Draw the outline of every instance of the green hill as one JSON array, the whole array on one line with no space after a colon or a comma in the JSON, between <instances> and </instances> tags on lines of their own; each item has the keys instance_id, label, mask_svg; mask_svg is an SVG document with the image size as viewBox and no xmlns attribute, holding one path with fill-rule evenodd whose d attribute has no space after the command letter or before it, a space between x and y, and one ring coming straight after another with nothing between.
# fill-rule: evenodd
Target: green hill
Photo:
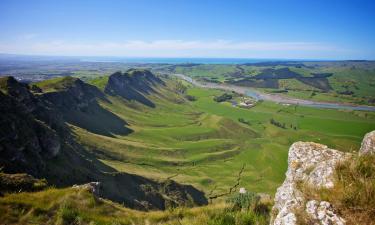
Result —
<instances>
[{"instance_id":1,"label":"green hill","mask_svg":"<svg viewBox=\"0 0 375 225\"><path fill-rule=\"evenodd\" d=\"M288 148L294 141L315 141L343 151L358 149L363 135L375 128L375 113L313 108L259 101L252 109L235 107L229 102L217 102L213 99L225 93L219 90L211 90L194 87L173 77L156 75L146 70L130 70L125 72L118 72L108 77L98 77L85 83L75 78L62 78L26 85L21 84L13 79L1 80L1 118L7 126L1 128L2 135L10 134L29 141L32 136L41 146L23 159L10 164L5 160L1 161L5 173L26 172L38 178L46 178L49 184L55 184L57 188L34 193L8 194L1 200L0 211L10 224L32 221L50 224L66 219L83 220L82 224L89 224L91 220L99 224L144 224L180 224L190 224L197 219L197 224L214 224L227 220L242 221L243 217L255 219L255 215L230 211L231 206L222 203L241 187L254 192L272 194L283 181L287 165ZM142 209L171 209L170 211L144 213L127 209L106 200L92 200L92 194L65 187L99 180L103 188L102 196L121 203L128 207ZM41 141L45 132L55 138L45 144L59 143L60 147L55 156L47 153ZM8 138L0 142L22 153L22 149L32 149L23 141L17 142ZM193 206L207 203L203 193L192 187L203 191L212 204L206 207L193 209L173 209L177 205ZM28 165L43 165L39 172L17 165L25 159ZM12 121L21 121L22 131L12 129ZM7 159L14 153L10 151L7 155L1 152L0 159ZM51 199L57 199L44 206L42 202ZM48 221L47 214L53 216ZM16 208L15 214L9 213Z\"/></svg>"},{"instance_id":2,"label":"green hill","mask_svg":"<svg viewBox=\"0 0 375 225\"><path fill-rule=\"evenodd\" d=\"M92 132L105 132L117 134L120 128L126 131L130 130L124 126L125 122L109 111L103 108L97 103L97 99L106 100L104 94L95 87L74 78L66 78L43 83L49 83L46 93L43 85L34 84L39 87L37 95L31 92L28 85L21 84L11 77L1 78L2 90L0 96L1 103L0 116L2 123L0 130L1 134L0 145L0 166L5 173L27 173L38 178L45 178L49 184L59 187L63 187L95 181L99 181L101 185L101 196L124 204L129 207L141 209L164 209L171 205L200 205L208 203L203 193L189 185L181 185L169 180L159 182L136 175L118 171L104 164L80 144L72 130L71 125L79 126ZM52 87L56 91L50 91ZM114 119L118 120L110 124ZM129 132L121 132L122 135Z\"/></svg>"}]
</instances>

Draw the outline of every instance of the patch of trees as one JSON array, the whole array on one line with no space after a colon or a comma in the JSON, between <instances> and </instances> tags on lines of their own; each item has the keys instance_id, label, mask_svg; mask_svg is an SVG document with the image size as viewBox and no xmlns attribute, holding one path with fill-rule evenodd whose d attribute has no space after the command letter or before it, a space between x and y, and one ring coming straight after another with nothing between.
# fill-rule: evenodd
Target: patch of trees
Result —
<instances>
[{"instance_id":1,"label":"patch of trees","mask_svg":"<svg viewBox=\"0 0 375 225\"><path fill-rule=\"evenodd\" d=\"M286 129L286 127L285 123L280 123L282 122L277 121L272 118L270 121L271 124L280 128Z\"/></svg>"},{"instance_id":2,"label":"patch of trees","mask_svg":"<svg viewBox=\"0 0 375 225\"><path fill-rule=\"evenodd\" d=\"M202 78L203 81L213 83L222 83L218 80L217 79L219 78L213 77L209 78Z\"/></svg>"},{"instance_id":3,"label":"patch of trees","mask_svg":"<svg viewBox=\"0 0 375 225\"><path fill-rule=\"evenodd\" d=\"M238 120L239 122L250 126L251 125L250 121L246 120L243 118L238 118Z\"/></svg>"},{"instance_id":4,"label":"patch of trees","mask_svg":"<svg viewBox=\"0 0 375 225\"><path fill-rule=\"evenodd\" d=\"M281 89L279 90L273 90L270 92L275 93L288 93L288 90L286 89Z\"/></svg>"},{"instance_id":5,"label":"patch of trees","mask_svg":"<svg viewBox=\"0 0 375 225\"><path fill-rule=\"evenodd\" d=\"M346 91L339 91L336 93L343 95L353 95L354 93L355 92L348 90L344 90Z\"/></svg>"},{"instance_id":6,"label":"patch of trees","mask_svg":"<svg viewBox=\"0 0 375 225\"><path fill-rule=\"evenodd\" d=\"M231 94L225 93L219 96L214 97L214 101L219 102L223 102L229 100L231 100L233 97Z\"/></svg>"},{"instance_id":7,"label":"patch of trees","mask_svg":"<svg viewBox=\"0 0 375 225\"><path fill-rule=\"evenodd\" d=\"M276 121L276 120L272 118L270 121L271 124L275 126L283 129L287 129L287 127L285 123L280 123L282 122ZM297 130L297 127L292 124L291 123L289 127L292 129Z\"/></svg>"},{"instance_id":8,"label":"patch of trees","mask_svg":"<svg viewBox=\"0 0 375 225\"><path fill-rule=\"evenodd\" d=\"M197 100L195 96L189 95L185 95L185 98L190 101L196 101Z\"/></svg>"},{"instance_id":9,"label":"patch of trees","mask_svg":"<svg viewBox=\"0 0 375 225\"><path fill-rule=\"evenodd\" d=\"M314 78L325 78L329 77L333 75L333 73L311 73L311 76L312 74Z\"/></svg>"}]
</instances>

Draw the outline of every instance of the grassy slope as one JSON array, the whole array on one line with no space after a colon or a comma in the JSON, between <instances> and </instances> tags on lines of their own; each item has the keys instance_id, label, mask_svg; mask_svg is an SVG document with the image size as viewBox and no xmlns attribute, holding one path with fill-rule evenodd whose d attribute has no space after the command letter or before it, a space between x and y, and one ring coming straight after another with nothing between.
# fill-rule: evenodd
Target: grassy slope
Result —
<instances>
[{"instance_id":1,"label":"grassy slope","mask_svg":"<svg viewBox=\"0 0 375 225\"><path fill-rule=\"evenodd\" d=\"M85 144L105 163L119 170L138 174L153 178L164 179L173 175L176 181L192 184L208 192L218 194L224 192L235 183L240 168L245 164L240 186L256 192L266 192L272 194L284 179L284 174L287 166L286 159L289 145L298 140L319 142L341 150L348 151L358 149L362 138L365 133L375 128L375 113L316 109L305 107L285 106L263 101L251 109L234 108L228 103L218 103L213 100L213 96L222 94L221 91L189 87L187 94L195 96L198 101L190 102L182 99L180 95L174 92L174 82L168 81L168 89L159 89L160 94L149 98L156 103L156 108L148 108L138 103L125 101L119 98L108 96L109 102L101 102L101 105L128 122L134 132L129 135L109 137L91 133L78 127L73 127L78 139ZM226 204L217 204L191 209L178 209L162 212L140 212L124 208L109 201L97 200L87 191L68 188L66 189L50 189L43 192L11 194L0 198L0 217L7 224L63 224L70 220L78 221L82 224L88 224L93 221L98 224L207 224L219 215L226 215ZM287 129L283 129L270 124L271 118L286 124ZM91 82L103 89L106 77ZM238 123L239 117L249 121L250 125ZM290 125L295 126L298 130L290 129ZM234 217L244 216L237 213Z\"/></svg>"},{"instance_id":2,"label":"grassy slope","mask_svg":"<svg viewBox=\"0 0 375 225\"><path fill-rule=\"evenodd\" d=\"M77 78L75 78L67 76L68 77L59 77L47 80L42 81L35 83L36 85L42 89L43 89L44 92L50 92L57 91L63 89L68 86L70 86L73 82L77 80Z\"/></svg>"},{"instance_id":3,"label":"grassy slope","mask_svg":"<svg viewBox=\"0 0 375 225\"><path fill-rule=\"evenodd\" d=\"M154 224L161 222L177 223L178 213L168 212L157 212L146 213L125 208L120 205L107 200L96 199L91 193L84 189L78 189L68 188L66 189L51 189L44 191L33 193L10 194L0 199L0 216L6 224L79 224L93 224L131 224L132 222L138 224L146 224L150 222ZM188 218L190 214L197 214L193 211L201 211L196 209L194 210L189 210L189 214L186 213ZM216 208L214 207L206 210L212 210ZM202 207L201 212L205 210Z\"/></svg>"},{"instance_id":4,"label":"grassy slope","mask_svg":"<svg viewBox=\"0 0 375 225\"><path fill-rule=\"evenodd\" d=\"M283 106L267 102L263 102L251 109L241 109L232 107L229 103L217 103L212 100L214 95L219 95L221 91L190 88L188 94L198 97L196 102L182 101L180 96L171 91L159 90L163 97L154 96L150 98L156 103L157 107L152 109L133 102L127 102L115 97L109 97L111 103L102 102L103 106L128 122L130 126L135 132L127 136L110 137L93 134L76 127L75 131L82 142L94 149L103 162L119 170L138 174L153 178L164 179L173 175L176 181L192 184L208 192L212 191L217 194L227 190L235 183L239 171L245 163L245 168L240 185L257 192L273 193L283 180L287 165L286 160L289 145L295 141L314 141L326 144L334 148L345 150L358 149L362 136L367 132L375 128L375 113L363 113L316 109L303 107ZM286 124L296 126L298 130L290 129L282 129L268 123L271 118ZM239 117L250 121L250 126L238 122ZM173 90L173 82L168 82L169 88Z\"/></svg>"},{"instance_id":5,"label":"grassy slope","mask_svg":"<svg viewBox=\"0 0 375 225\"><path fill-rule=\"evenodd\" d=\"M143 212L129 209L107 200L95 198L87 189L76 188L56 189L52 188L44 191L32 193L27 193L9 194L4 197L0 198L0 218L2 224L13 225L33 224L58 225L69 225L73 224L86 225L128 225L132 224L143 225L205 225L209 224L216 225L221 224L230 225L253 224L256 220L258 225L264 225L268 224L268 216L254 213L254 211L244 211L232 210L230 205L223 203L201 207L189 208L175 208L164 211L159 211Z\"/></svg>"}]
</instances>

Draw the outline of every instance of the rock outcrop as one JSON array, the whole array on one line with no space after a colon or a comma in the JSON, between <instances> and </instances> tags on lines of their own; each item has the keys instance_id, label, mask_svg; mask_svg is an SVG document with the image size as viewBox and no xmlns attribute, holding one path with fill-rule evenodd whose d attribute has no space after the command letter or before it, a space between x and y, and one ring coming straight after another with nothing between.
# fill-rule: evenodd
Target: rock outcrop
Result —
<instances>
[{"instance_id":1,"label":"rock outcrop","mask_svg":"<svg viewBox=\"0 0 375 225\"><path fill-rule=\"evenodd\" d=\"M72 188L77 189L82 189L87 190L95 196L97 197L100 196L100 191L101 183L99 182L90 182L85 184L79 185L73 185Z\"/></svg>"},{"instance_id":2,"label":"rock outcrop","mask_svg":"<svg viewBox=\"0 0 375 225\"><path fill-rule=\"evenodd\" d=\"M133 131L127 127L128 123L113 113L103 108L99 103L99 101L108 101L104 93L94 86L86 83L77 78L69 77L64 77L52 86L53 91L50 90L52 85L40 88L45 93L37 95L45 102L51 103L52 107L56 108L66 122L85 129L93 133L107 136L124 135L131 133Z\"/></svg>"},{"instance_id":3,"label":"rock outcrop","mask_svg":"<svg viewBox=\"0 0 375 225\"><path fill-rule=\"evenodd\" d=\"M319 202L316 200L311 200L306 203L306 212L310 217L310 218L318 224L328 225L333 224L341 225L345 224L345 220L336 214L334 207L328 202L327 201L323 201Z\"/></svg>"},{"instance_id":4,"label":"rock outcrop","mask_svg":"<svg viewBox=\"0 0 375 225\"><path fill-rule=\"evenodd\" d=\"M108 82L105 88L105 93L112 95L122 96L124 99L136 101L147 106L151 107L155 107L155 105L150 99L149 101L148 95L152 94L156 94L155 87L156 89L156 85L164 85L163 81L148 70L134 69L130 69L124 73L117 72L113 74L109 77Z\"/></svg>"},{"instance_id":5,"label":"rock outcrop","mask_svg":"<svg viewBox=\"0 0 375 225\"><path fill-rule=\"evenodd\" d=\"M370 154L375 154L375 131L373 131L368 133L367 133L364 138L362 142L361 147L359 151L360 156L361 155Z\"/></svg>"},{"instance_id":6,"label":"rock outcrop","mask_svg":"<svg viewBox=\"0 0 375 225\"><path fill-rule=\"evenodd\" d=\"M296 142L290 147L288 157L288 169L286 173L286 178L283 184L278 188L274 199L275 203L272 212L271 224L278 225L295 225L300 223L299 218L301 216L308 219L312 224L333 225L343 225L347 223L337 212L334 206L330 202L313 199L306 199L307 193L303 193L310 188L317 190L321 188L329 189L334 187L334 174L337 164L341 161L351 159L354 155L331 149L324 145L310 142ZM375 130L366 134L362 142L358 155L375 154Z\"/></svg>"},{"instance_id":7,"label":"rock outcrop","mask_svg":"<svg viewBox=\"0 0 375 225\"><path fill-rule=\"evenodd\" d=\"M61 144L65 137L63 134L68 131L60 116L52 109L47 107L30 92L27 85L22 84L18 82L12 77L5 77L0 79L1 86L0 97L0 121L1 125L0 132L0 165L4 167L4 171L12 173L19 172L24 172L32 174L37 174L45 168L45 161L53 158L57 156L61 149Z\"/></svg>"},{"instance_id":8,"label":"rock outcrop","mask_svg":"<svg viewBox=\"0 0 375 225\"><path fill-rule=\"evenodd\" d=\"M300 186L305 185L312 186L318 188L333 188L333 175L336 164L341 160L344 160L348 155L342 152L329 148L325 145L309 142L296 142L289 148L288 163L288 169L286 174L286 178L282 186L278 188L275 197L275 204L273 208L273 215L275 215L271 224L278 225L291 225L298 224L296 212L302 209L312 218L317 220L319 224L334 224L339 225L345 223L343 219L336 214L334 209L328 202L306 201Z\"/></svg>"}]
</instances>

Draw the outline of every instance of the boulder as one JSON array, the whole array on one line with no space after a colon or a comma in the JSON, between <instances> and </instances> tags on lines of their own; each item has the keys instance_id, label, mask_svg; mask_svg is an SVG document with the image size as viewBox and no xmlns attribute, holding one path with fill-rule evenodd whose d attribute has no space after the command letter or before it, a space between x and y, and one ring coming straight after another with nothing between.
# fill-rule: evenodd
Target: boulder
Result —
<instances>
[{"instance_id":1,"label":"boulder","mask_svg":"<svg viewBox=\"0 0 375 225\"><path fill-rule=\"evenodd\" d=\"M362 142L361 147L359 151L359 155L371 154L375 154L375 129L374 131L367 133L364 138Z\"/></svg>"},{"instance_id":2,"label":"boulder","mask_svg":"<svg viewBox=\"0 0 375 225\"><path fill-rule=\"evenodd\" d=\"M286 178L282 186L278 188L275 197L275 204L272 210L274 215L270 224L281 225L292 225L297 224L297 218L296 211L306 208L307 214L311 214L311 218L318 220L318 224L334 224L338 225L345 224L344 220L336 214L332 205L325 202L306 202L303 192L300 188L300 184L320 188L333 188L333 177L334 169L338 162L347 158L349 154L341 152L337 150L331 149L324 145L311 142L296 142L290 147L288 157L288 169L286 173Z\"/></svg>"},{"instance_id":3,"label":"boulder","mask_svg":"<svg viewBox=\"0 0 375 225\"><path fill-rule=\"evenodd\" d=\"M76 184L72 186L72 188L77 189L82 189L86 190L98 197L99 197L101 184L100 182L90 182L85 184L79 185Z\"/></svg>"}]
</instances>

